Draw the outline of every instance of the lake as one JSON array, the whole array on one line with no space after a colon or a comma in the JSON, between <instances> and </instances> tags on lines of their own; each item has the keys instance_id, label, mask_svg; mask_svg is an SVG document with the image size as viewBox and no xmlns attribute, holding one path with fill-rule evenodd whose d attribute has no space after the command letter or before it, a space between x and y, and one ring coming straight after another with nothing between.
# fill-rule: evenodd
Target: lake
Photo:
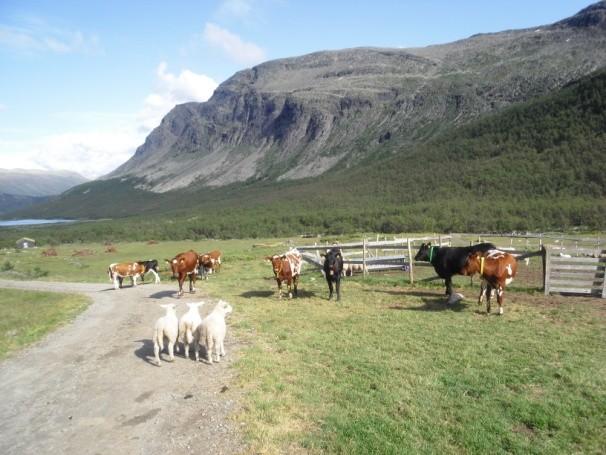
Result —
<instances>
[{"instance_id":1,"label":"lake","mask_svg":"<svg viewBox=\"0 0 606 455\"><path fill-rule=\"evenodd\" d=\"M31 225L48 224L60 223L73 222L77 220L55 219L21 219L19 220L10 220L0 221L0 227L25 226Z\"/></svg>"}]
</instances>

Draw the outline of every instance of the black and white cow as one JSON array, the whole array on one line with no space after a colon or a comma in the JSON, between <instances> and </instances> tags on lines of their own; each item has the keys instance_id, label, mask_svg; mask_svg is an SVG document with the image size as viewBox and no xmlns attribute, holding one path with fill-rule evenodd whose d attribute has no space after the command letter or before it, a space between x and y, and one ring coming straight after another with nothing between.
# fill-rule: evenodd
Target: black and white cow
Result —
<instances>
[{"instance_id":1,"label":"black and white cow","mask_svg":"<svg viewBox=\"0 0 606 455\"><path fill-rule=\"evenodd\" d=\"M329 288L329 301L332 297L333 293L333 282L335 286L338 302L340 299L340 282L343 269L343 259L341 251L339 248L334 247L326 251L326 254L322 254L324 257L323 271Z\"/></svg>"},{"instance_id":2,"label":"black and white cow","mask_svg":"<svg viewBox=\"0 0 606 455\"><path fill-rule=\"evenodd\" d=\"M464 268L470 255L477 252L485 253L486 251L497 248L491 243L482 243L466 247L446 247L432 246L431 243L423 243L420 248L415 257L415 261L426 261L431 263L439 277L445 279L446 290L445 294L449 296L448 300L450 303L453 294L452 283L452 275L465 274Z\"/></svg>"},{"instance_id":3,"label":"black and white cow","mask_svg":"<svg viewBox=\"0 0 606 455\"><path fill-rule=\"evenodd\" d=\"M158 275L159 271L158 270L158 262L155 258L154 260L137 261L140 265L144 267L144 272L141 276L141 281L144 282L144 275L151 271L152 270L155 277L155 280L156 284L160 282L160 279Z\"/></svg>"}]
</instances>

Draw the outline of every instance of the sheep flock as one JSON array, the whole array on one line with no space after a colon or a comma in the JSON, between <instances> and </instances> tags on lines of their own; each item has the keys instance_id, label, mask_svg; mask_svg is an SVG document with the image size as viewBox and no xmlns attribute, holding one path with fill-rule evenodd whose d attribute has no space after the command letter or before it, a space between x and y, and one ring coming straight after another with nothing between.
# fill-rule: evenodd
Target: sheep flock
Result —
<instances>
[{"instance_id":1,"label":"sheep flock","mask_svg":"<svg viewBox=\"0 0 606 455\"><path fill-rule=\"evenodd\" d=\"M221 357L225 356L224 340L226 333L226 316L232 312L232 305L220 299L213 309L202 319L199 309L211 303L202 301L194 303L187 303L188 309L180 318L177 317L176 304L164 304L159 306L165 309L165 314L156 321L153 333L154 355L156 365L161 367L160 353L164 351L165 341L168 353L168 360L172 362L174 358L174 352L180 352L180 347L184 348L184 358L190 358L190 349L194 350L194 357L197 362L200 358L200 348L204 346L206 357L205 362L212 364L214 355L214 361L219 362Z\"/></svg>"}]
</instances>

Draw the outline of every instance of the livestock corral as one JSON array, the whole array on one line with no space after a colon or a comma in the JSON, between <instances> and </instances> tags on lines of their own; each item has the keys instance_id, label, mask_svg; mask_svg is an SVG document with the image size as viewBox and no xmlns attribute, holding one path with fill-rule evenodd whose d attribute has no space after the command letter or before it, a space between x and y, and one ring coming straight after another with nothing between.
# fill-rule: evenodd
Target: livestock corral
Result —
<instances>
[{"instance_id":1,"label":"livestock corral","mask_svg":"<svg viewBox=\"0 0 606 455\"><path fill-rule=\"evenodd\" d=\"M476 235L439 236L416 235L362 240L333 238L305 244L301 239L139 243L118 244L115 253L107 253L98 245L80 245L95 254L74 258L71 246L54 246L58 256L43 256L33 250L2 252L0 263L10 263L0 278L31 280L33 267L48 272L44 280L106 283L105 297L127 302L132 292L155 294L176 305L177 319L186 314L191 304L207 297L228 301L233 311L227 320L227 338L232 347L225 354L234 376L221 396L241 403L231 417L245 439L248 453L599 453L603 449L606 423L606 300L596 297L603 271L600 240L596 237L585 243L578 238L493 237ZM487 241L516 255L531 255L518 262L518 274L508 289L504 315L491 316L475 303L481 286L479 277L455 276L452 286L467 298L447 305L442 281L428 262L411 260L424 242L437 246L464 246ZM217 250L223 253L221 271L197 282L197 292L177 297L179 287L164 259L192 249L199 252ZM551 275L552 258L589 258L596 271L595 292L562 295L558 292L545 294L543 281ZM106 277L109 263L157 259L162 286L170 285L170 292L158 291L153 281L116 290ZM297 296L279 299L274 269L267 259L283 254L297 246L306 262L300 273ZM147 350L136 355L126 352L121 364L144 364L148 375L169 374L185 362L182 352L158 369L153 363L152 323L134 327ZM341 249L344 261L340 301L330 300L321 254L336 244ZM197 364L191 358L186 366L189 375L212 375L216 366ZM166 313L152 299L144 305L155 320ZM111 359L97 368L111 368ZM200 412L212 412L200 402Z\"/></svg>"}]
</instances>

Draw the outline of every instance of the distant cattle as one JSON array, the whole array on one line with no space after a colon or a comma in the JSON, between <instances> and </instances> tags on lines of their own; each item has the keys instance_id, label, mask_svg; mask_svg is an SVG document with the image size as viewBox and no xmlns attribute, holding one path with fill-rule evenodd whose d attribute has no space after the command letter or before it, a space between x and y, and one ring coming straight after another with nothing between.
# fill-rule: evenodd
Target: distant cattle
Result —
<instances>
[{"instance_id":1,"label":"distant cattle","mask_svg":"<svg viewBox=\"0 0 606 455\"><path fill-rule=\"evenodd\" d=\"M465 247L448 247L432 246L431 243L423 243L420 248L415 257L415 261L427 261L431 263L439 277L445 279L446 291L446 295L448 295L448 302L452 302L452 296L453 292L452 285L452 276L465 274L463 270L466 264L470 254L477 252L485 252L496 247L490 243L481 243L476 245Z\"/></svg>"},{"instance_id":2,"label":"distant cattle","mask_svg":"<svg viewBox=\"0 0 606 455\"><path fill-rule=\"evenodd\" d=\"M172 259L164 259L170 265L172 273L172 277L178 280L179 286L178 296L183 296L183 284L186 278L189 277L189 289L190 293L195 293L195 283L199 265L199 255L195 251L191 250L190 251L184 252L177 255Z\"/></svg>"},{"instance_id":3,"label":"distant cattle","mask_svg":"<svg viewBox=\"0 0 606 455\"><path fill-rule=\"evenodd\" d=\"M511 283L516 274L517 268L517 259L511 254L495 249L491 249L484 253L477 251L470 254L466 263L463 269L464 274L472 275L478 272L487 285L483 285L478 300L478 304L481 304L485 295L487 300L487 313L490 313L491 308L490 303L492 289L496 290L499 314L503 314L503 299L505 286Z\"/></svg>"},{"instance_id":4,"label":"distant cattle","mask_svg":"<svg viewBox=\"0 0 606 455\"><path fill-rule=\"evenodd\" d=\"M108 274L110 281L113 281L115 289L122 288L123 278L130 277L133 286L137 286L137 278L141 277L142 281L144 274L151 272L155 277L155 284L159 283L160 279L157 273L157 260L150 260L146 261L138 261L130 263L114 263L109 266L108 270Z\"/></svg>"},{"instance_id":5,"label":"distant cattle","mask_svg":"<svg viewBox=\"0 0 606 455\"><path fill-rule=\"evenodd\" d=\"M343 271L343 259L341 251L339 248L333 247L323 254L324 258L323 270L329 289L329 301L333 295L333 282L335 286L338 302L340 299L340 282Z\"/></svg>"},{"instance_id":6,"label":"distant cattle","mask_svg":"<svg viewBox=\"0 0 606 455\"><path fill-rule=\"evenodd\" d=\"M282 283L286 281L288 288L288 294L289 298L292 298L292 290L294 287L294 294L296 297L298 290L297 288L302 266L302 257L298 250L292 247L289 251L281 255L268 256L266 259L271 262L274 274L278 287L278 294L280 299L282 296Z\"/></svg>"},{"instance_id":7,"label":"distant cattle","mask_svg":"<svg viewBox=\"0 0 606 455\"><path fill-rule=\"evenodd\" d=\"M209 274L216 273L220 270L221 266L221 261L222 253L218 250L213 250L213 251L200 255L199 256L199 276L207 279Z\"/></svg>"},{"instance_id":8,"label":"distant cattle","mask_svg":"<svg viewBox=\"0 0 606 455\"><path fill-rule=\"evenodd\" d=\"M362 264L345 263L344 262L343 267L342 275L348 277L353 276L354 273L363 273L365 269L364 265Z\"/></svg>"}]
</instances>

